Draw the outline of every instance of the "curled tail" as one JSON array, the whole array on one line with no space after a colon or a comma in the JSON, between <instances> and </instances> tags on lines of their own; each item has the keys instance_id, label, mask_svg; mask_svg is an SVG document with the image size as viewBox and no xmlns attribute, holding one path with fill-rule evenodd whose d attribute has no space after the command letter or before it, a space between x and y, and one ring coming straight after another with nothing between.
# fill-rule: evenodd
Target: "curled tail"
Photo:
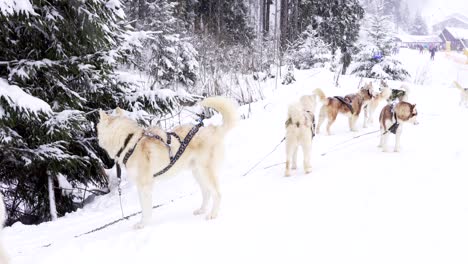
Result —
<instances>
[{"instance_id":1,"label":"curled tail","mask_svg":"<svg viewBox=\"0 0 468 264\"><path fill-rule=\"evenodd\" d=\"M456 81L453 82L456 88L460 90L463 90L463 87Z\"/></svg>"},{"instance_id":2,"label":"curled tail","mask_svg":"<svg viewBox=\"0 0 468 264\"><path fill-rule=\"evenodd\" d=\"M325 94L320 88L316 88L313 92L313 94L319 97L319 101L320 100L322 104L326 104L327 106L328 102L328 99Z\"/></svg>"},{"instance_id":3,"label":"curled tail","mask_svg":"<svg viewBox=\"0 0 468 264\"><path fill-rule=\"evenodd\" d=\"M221 129L222 133L226 133L234 127L237 123L239 118L237 112L237 108L234 102L228 98L217 96L219 97L210 97L205 99L199 104L206 107L210 107L221 113L223 120L223 124L219 128Z\"/></svg>"}]
</instances>

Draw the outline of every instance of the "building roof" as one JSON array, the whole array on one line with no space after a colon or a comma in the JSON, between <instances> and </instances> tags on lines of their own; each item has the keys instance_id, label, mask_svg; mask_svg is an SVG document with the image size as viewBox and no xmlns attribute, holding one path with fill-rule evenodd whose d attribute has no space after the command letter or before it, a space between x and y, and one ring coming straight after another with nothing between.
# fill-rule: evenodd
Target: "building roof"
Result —
<instances>
[{"instance_id":1,"label":"building roof","mask_svg":"<svg viewBox=\"0 0 468 264\"><path fill-rule=\"evenodd\" d=\"M459 13L454 13L446 17L442 20L434 24L435 25L439 25L444 23L452 19L456 19L463 23L468 24L468 17L465 16Z\"/></svg>"},{"instance_id":2,"label":"building roof","mask_svg":"<svg viewBox=\"0 0 468 264\"><path fill-rule=\"evenodd\" d=\"M396 38L400 39L403 43L439 43L443 42L441 38L437 35L415 35L399 34L401 35L396 35Z\"/></svg>"},{"instance_id":3,"label":"building roof","mask_svg":"<svg viewBox=\"0 0 468 264\"><path fill-rule=\"evenodd\" d=\"M449 27L444 28L455 38L457 39L468 40L468 29L459 28Z\"/></svg>"}]
</instances>

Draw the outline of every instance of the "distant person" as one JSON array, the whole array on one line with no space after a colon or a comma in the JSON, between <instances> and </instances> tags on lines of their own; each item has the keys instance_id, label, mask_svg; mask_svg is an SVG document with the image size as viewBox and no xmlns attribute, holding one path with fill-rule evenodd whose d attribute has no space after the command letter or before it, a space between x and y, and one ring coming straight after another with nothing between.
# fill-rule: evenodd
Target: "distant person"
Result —
<instances>
[{"instance_id":1,"label":"distant person","mask_svg":"<svg viewBox=\"0 0 468 264\"><path fill-rule=\"evenodd\" d=\"M430 59L433 60L434 60L436 49L435 47L434 47L430 49Z\"/></svg>"}]
</instances>

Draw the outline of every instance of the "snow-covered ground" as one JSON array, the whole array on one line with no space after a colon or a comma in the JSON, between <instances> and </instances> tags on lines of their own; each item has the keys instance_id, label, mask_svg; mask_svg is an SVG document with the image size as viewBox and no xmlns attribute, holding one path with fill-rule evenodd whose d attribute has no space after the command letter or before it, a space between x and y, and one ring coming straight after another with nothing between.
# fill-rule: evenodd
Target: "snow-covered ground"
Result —
<instances>
[{"instance_id":1,"label":"snow-covered ground","mask_svg":"<svg viewBox=\"0 0 468 264\"><path fill-rule=\"evenodd\" d=\"M220 177L223 197L219 218L209 221L191 214L201 201L201 195L195 182L188 172L155 184L153 204L164 204L153 211L153 223L141 231L131 228L140 218L136 216L91 234L75 237L119 218L121 214L117 192L98 198L87 207L57 220L36 226L15 225L5 228L3 238L13 264L100 263L309 263L365 264L468 263L468 177L465 163L468 158L468 109L458 106L459 92L450 85L455 79L468 86L468 67L442 53L437 53L434 61L429 61L429 55L403 49L399 56L414 78L424 79L423 85L411 85L410 102L417 104L420 125L405 125L402 137L401 153L383 153L378 147L378 132L347 141L355 136L378 130L377 122L368 128L355 132L348 132L346 117L340 116L332 128L334 136L318 135L313 142L313 173L304 175L300 161L298 171L289 178L284 177L284 157L284 145L280 145L276 150L246 176L241 176L278 145L284 135L284 123L288 104L317 87L323 88L327 95L343 95L356 90L360 79L347 76L340 77L340 88L332 87L333 74L318 70L296 72L297 83L271 90L266 100L251 105L251 118L242 121L226 138L226 159ZM123 209L127 215L140 210L135 187L131 182L123 182ZM390 81L390 87L399 87L400 83ZM238 111L246 113L247 106ZM358 123L362 128L362 117Z\"/></svg>"}]
</instances>

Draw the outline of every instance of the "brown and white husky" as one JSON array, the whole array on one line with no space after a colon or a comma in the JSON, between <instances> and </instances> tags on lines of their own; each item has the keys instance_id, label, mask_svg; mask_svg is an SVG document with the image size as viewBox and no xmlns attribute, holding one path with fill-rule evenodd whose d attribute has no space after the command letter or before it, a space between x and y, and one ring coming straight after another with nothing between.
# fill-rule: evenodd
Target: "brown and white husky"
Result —
<instances>
[{"instance_id":1,"label":"brown and white husky","mask_svg":"<svg viewBox=\"0 0 468 264\"><path fill-rule=\"evenodd\" d=\"M416 109L416 105L403 101L400 102L386 105L381 111L379 120L380 122L380 127L381 137L379 147L381 147L384 152L388 152L387 143L390 133L394 133L396 136L394 151L399 153L400 149L400 138L401 136L403 123L410 123L416 125L418 124L417 117L418 113Z\"/></svg>"},{"instance_id":2,"label":"brown and white husky","mask_svg":"<svg viewBox=\"0 0 468 264\"><path fill-rule=\"evenodd\" d=\"M314 95L318 96L323 105L320 110L319 118L317 126L317 133L320 133L320 128L325 119L328 119L327 130L328 135L331 135L330 128L335 121L339 112L346 115L349 117L349 126L351 131L357 131L356 123L363 108L365 106L370 102L373 97L372 94L372 84L373 83L369 82L356 93L347 95L343 97L339 96L330 97L326 97L323 91L319 88L314 90ZM364 120L364 127L367 126L365 118ZM365 113L368 108L364 108Z\"/></svg>"},{"instance_id":3,"label":"brown and white husky","mask_svg":"<svg viewBox=\"0 0 468 264\"><path fill-rule=\"evenodd\" d=\"M287 120L285 123L286 129L286 167L285 176L291 176L291 169L297 169L297 153L300 146L302 149L304 161L303 161L305 173L310 173L312 168L310 163L312 140L315 134L315 119L314 115L316 102L316 95L308 96L307 95L301 97L299 101L294 103L289 106Z\"/></svg>"}]
</instances>

